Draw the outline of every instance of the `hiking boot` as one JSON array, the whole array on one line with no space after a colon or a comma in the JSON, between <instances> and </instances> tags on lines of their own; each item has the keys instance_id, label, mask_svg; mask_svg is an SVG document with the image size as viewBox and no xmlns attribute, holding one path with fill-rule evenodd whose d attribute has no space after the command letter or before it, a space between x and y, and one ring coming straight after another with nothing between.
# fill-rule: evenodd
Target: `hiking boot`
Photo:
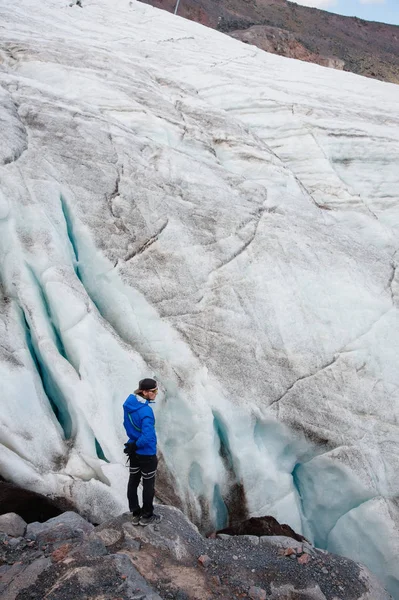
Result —
<instances>
[{"instance_id":1,"label":"hiking boot","mask_svg":"<svg viewBox=\"0 0 399 600\"><path fill-rule=\"evenodd\" d=\"M139 525L141 517L141 514L135 515L132 514L132 519L131 521L133 525Z\"/></svg>"},{"instance_id":2,"label":"hiking boot","mask_svg":"<svg viewBox=\"0 0 399 600\"><path fill-rule=\"evenodd\" d=\"M145 526L159 523L160 522L162 517L159 515L154 514L148 517L141 517L140 520L140 524L141 526Z\"/></svg>"}]
</instances>

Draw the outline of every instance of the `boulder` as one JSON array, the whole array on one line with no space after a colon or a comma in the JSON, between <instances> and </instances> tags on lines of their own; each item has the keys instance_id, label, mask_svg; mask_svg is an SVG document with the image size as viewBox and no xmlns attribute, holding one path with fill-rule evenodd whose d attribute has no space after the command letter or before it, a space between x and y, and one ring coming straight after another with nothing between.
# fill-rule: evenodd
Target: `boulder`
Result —
<instances>
[{"instance_id":1,"label":"boulder","mask_svg":"<svg viewBox=\"0 0 399 600\"><path fill-rule=\"evenodd\" d=\"M14 513L8 513L0 516L0 531L5 533L9 536L16 537L20 537L24 535L26 529L27 523L18 514Z\"/></svg>"},{"instance_id":2,"label":"boulder","mask_svg":"<svg viewBox=\"0 0 399 600\"><path fill-rule=\"evenodd\" d=\"M83 539L84 535L92 532L95 527L78 514L74 512L69 511L50 519L44 523L35 522L28 525L26 531L26 538L33 539L42 544L59 542L75 538Z\"/></svg>"}]
</instances>

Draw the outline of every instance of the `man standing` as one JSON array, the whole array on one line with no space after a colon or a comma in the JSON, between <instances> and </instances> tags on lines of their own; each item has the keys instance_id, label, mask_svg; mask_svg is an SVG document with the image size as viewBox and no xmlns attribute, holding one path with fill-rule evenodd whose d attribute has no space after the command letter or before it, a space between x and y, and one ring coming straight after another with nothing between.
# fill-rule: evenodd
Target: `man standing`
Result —
<instances>
[{"instance_id":1,"label":"man standing","mask_svg":"<svg viewBox=\"0 0 399 600\"><path fill-rule=\"evenodd\" d=\"M158 390L157 382L153 379L147 378L140 381L138 389L126 399L123 406L124 410L124 426L129 439L124 448L129 457L130 467L130 474L127 493L129 505L129 509L133 516L132 521L134 525L140 525L144 526L159 522L162 518L153 512L153 503L155 488L155 476L158 462L156 454L157 448L157 439L155 429L155 419L150 403L155 401ZM141 478L143 483L143 505L140 509L137 491Z\"/></svg>"}]
</instances>

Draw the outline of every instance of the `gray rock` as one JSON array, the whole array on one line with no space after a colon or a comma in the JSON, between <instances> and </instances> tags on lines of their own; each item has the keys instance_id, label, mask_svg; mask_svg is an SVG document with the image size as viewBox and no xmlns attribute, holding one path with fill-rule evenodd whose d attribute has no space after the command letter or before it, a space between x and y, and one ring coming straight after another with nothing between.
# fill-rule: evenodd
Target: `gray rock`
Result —
<instances>
[{"instance_id":1,"label":"gray rock","mask_svg":"<svg viewBox=\"0 0 399 600\"><path fill-rule=\"evenodd\" d=\"M130 523L124 523L122 528L124 535L124 547L129 550L139 551L141 547L141 544L138 538L138 528Z\"/></svg>"},{"instance_id":2,"label":"gray rock","mask_svg":"<svg viewBox=\"0 0 399 600\"><path fill-rule=\"evenodd\" d=\"M225 540L227 539L231 539L229 538L233 537L227 534L217 534L216 537L218 539Z\"/></svg>"},{"instance_id":3,"label":"gray rock","mask_svg":"<svg viewBox=\"0 0 399 600\"><path fill-rule=\"evenodd\" d=\"M112 546L122 540L124 534L120 530L111 528L105 528L93 533L90 537L90 539L100 539L106 547Z\"/></svg>"},{"instance_id":4,"label":"gray rock","mask_svg":"<svg viewBox=\"0 0 399 600\"><path fill-rule=\"evenodd\" d=\"M211 558L207 555L202 555L198 557L198 562L205 568L209 567L212 563L212 562Z\"/></svg>"},{"instance_id":5,"label":"gray rock","mask_svg":"<svg viewBox=\"0 0 399 600\"><path fill-rule=\"evenodd\" d=\"M126 576L124 587L125 594L130 598L134 599L138 599L142 597L146 600L162 600L160 596L153 590L142 576L133 565L129 557L123 554L119 554L117 555L111 555L102 559L105 561L110 562L120 575Z\"/></svg>"},{"instance_id":6,"label":"gray rock","mask_svg":"<svg viewBox=\"0 0 399 600\"><path fill-rule=\"evenodd\" d=\"M248 592L249 597L253 600L266 600L266 591L263 589L256 586L251 586Z\"/></svg>"},{"instance_id":7,"label":"gray rock","mask_svg":"<svg viewBox=\"0 0 399 600\"><path fill-rule=\"evenodd\" d=\"M9 585L12 581L25 567L21 564L16 563L11 566L7 565L2 565L0 572L1 582L6 585Z\"/></svg>"},{"instance_id":8,"label":"gray rock","mask_svg":"<svg viewBox=\"0 0 399 600\"><path fill-rule=\"evenodd\" d=\"M279 548L302 548L302 543L297 541L292 538L284 536L260 536L260 545L264 545L273 546Z\"/></svg>"},{"instance_id":9,"label":"gray rock","mask_svg":"<svg viewBox=\"0 0 399 600\"><path fill-rule=\"evenodd\" d=\"M40 600L47 597L53 600L65 600L85 598L128 598L132 600L161 600L160 596L156 593L135 568L127 555L120 553L94 558L74 555L69 557L64 561L62 575L54 579L54 570L58 568L56 564L52 564L50 559L41 559L26 568L15 577L3 596L1 600L16 600L17 595L24 589L22 596L25 600L34 597ZM49 574L37 580L38 575L48 566L53 569Z\"/></svg>"},{"instance_id":10,"label":"gray rock","mask_svg":"<svg viewBox=\"0 0 399 600\"><path fill-rule=\"evenodd\" d=\"M97 538L93 538L88 540L81 544L70 553L70 556L73 556L75 558L94 558L107 555L108 553L107 549L104 543L101 539Z\"/></svg>"},{"instance_id":11,"label":"gray rock","mask_svg":"<svg viewBox=\"0 0 399 600\"><path fill-rule=\"evenodd\" d=\"M162 520L156 530L155 527L135 527L129 522L130 514L121 515L107 524L101 525L96 528L96 534L102 530L111 528L118 529L128 532L131 537L145 544L151 544L158 548L163 548L168 554L171 553L177 561L189 558L191 554L195 561L200 554L205 554L206 546L206 541L199 533L198 529L183 515L181 511L173 507L165 506L157 506L157 512L162 516Z\"/></svg>"},{"instance_id":12,"label":"gray rock","mask_svg":"<svg viewBox=\"0 0 399 600\"><path fill-rule=\"evenodd\" d=\"M10 536L15 537L19 537L24 535L26 530L27 524L20 516L15 513L8 513L0 516L0 531L5 533Z\"/></svg>"},{"instance_id":13,"label":"gray rock","mask_svg":"<svg viewBox=\"0 0 399 600\"><path fill-rule=\"evenodd\" d=\"M240 538L241 539L246 541L255 546L257 546L260 544L260 540L259 536L251 535L242 535L244 536L239 536Z\"/></svg>"},{"instance_id":14,"label":"gray rock","mask_svg":"<svg viewBox=\"0 0 399 600\"><path fill-rule=\"evenodd\" d=\"M139 541L129 537L125 537L124 546L129 550L135 551L139 551L141 547L141 543Z\"/></svg>"},{"instance_id":15,"label":"gray rock","mask_svg":"<svg viewBox=\"0 0 399 600\"><path fill-rule=\"evenodd\" d=\"M298 597L298 589L291 585L276 586L272 582L271 587L271 595L268 596L268 600L281 600L284 598L294 598ZM300 590L300 596L301 600L327 600L326 596L323 593L318 585L312 587L308 587Z\"/></svg>"},{"instance_id":16,"label":"gray rock","mask_svg":"<svg viewBox=\"0 0 399 600\"><path fill-rule=\"evenodd\" d=\"M37 541L42 544L60 542L64 542L67 540L76 538L83 539L84 535L91 533L95 527L78 514L70 511L50 519L44 523L35 522L28 525L26 531L26 537Z\"/></svg>"},{"instance_id":17,"label":"gray rock","mask_svg":"<svg viewBox=\"0 0 399 600\"><path fill-rule=\"evenodd\" d=\"M34 585L39 575L51 565L51 558L41 558L36 560L27 566L17 565L23 567L13 578L9 586L2 594L2 600L15 600L22 590Z\"/></svg>"}]
</instances>

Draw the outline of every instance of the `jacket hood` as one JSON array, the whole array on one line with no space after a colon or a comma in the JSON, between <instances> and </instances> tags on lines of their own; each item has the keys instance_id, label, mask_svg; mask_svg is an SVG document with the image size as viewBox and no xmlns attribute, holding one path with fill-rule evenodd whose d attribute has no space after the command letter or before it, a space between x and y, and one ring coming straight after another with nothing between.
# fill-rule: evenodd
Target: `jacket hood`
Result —
<instances>
[{"instance_id":1,"label":"jacket hood","mask_svg":"<svg viewBox=\"0 0 399 600\"><path fill-rule=\"evenodd\" d=\"M130 412L136 411L148 404L148 400L142 399L139 400L134 394L130 394L124 403L124 407Z\"/></svg>"}]
</instances>

